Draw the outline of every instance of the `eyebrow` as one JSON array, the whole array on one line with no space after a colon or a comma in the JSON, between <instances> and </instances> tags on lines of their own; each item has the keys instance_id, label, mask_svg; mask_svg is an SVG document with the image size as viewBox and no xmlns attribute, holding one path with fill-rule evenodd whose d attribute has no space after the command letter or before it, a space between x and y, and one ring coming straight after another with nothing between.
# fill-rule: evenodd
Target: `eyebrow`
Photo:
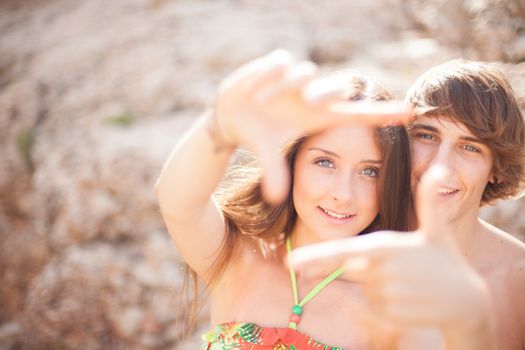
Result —
<instances>
[{"instance_id":1,"label":"eyebrow","mask_svg":"<svg viewBox=\"0 0 525 350\"><path fill-rule=\"evenodd\" d=\"M411 132L413 130L417 130L421 129L426 130L437 133L439 133L439 130L435 127L430 125L422 124L412 124L410 128Z\"/></svg>"},{"instance_id":2,"label":"eyebrow","mask_svg":"<svg viewBox=\"0 0 525 350\"><path fill-rule=\"evenodd\" d=\"M336 153L328 150L327 150L320 148L314 147L308 148L309 151L319 151L326 154L339 158L341 157Z\"/></svg>"},{"instance_id":3,"label":"eyebrow","mask_svg":"<svg viewBox=\"0 0 525 350\"><path fill-rule=\"evenodd\" d=\"M416 130L425 130L440 134L440 130L433 126L425 124L416 124L411 126L411 131ZM460 140L477 143L482 144L486 144L481 139L471 136L459 136Z\"/></svg>"},{"instance_id":4,"label":"eyebrow","mask_svg":"<svg viewBox=\"0 0 525 350\"><path fill-rule=\"evenodd\" d=\"M337 153L327 150L320 148L314 147L310 147L312 148L308 148L308 151L319 151L326 154L333 156L340 159L341 158ZM382 160L364 159L365 160L361 160L360 163L381 164L382 162Z\"/></svg>"}]
</instances>

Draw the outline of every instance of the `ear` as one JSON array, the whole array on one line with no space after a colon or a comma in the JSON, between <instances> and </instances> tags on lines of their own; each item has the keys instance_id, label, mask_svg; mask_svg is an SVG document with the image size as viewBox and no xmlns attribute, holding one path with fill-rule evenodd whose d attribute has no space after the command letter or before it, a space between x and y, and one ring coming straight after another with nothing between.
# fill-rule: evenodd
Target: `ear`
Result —
<instances>
[{"instance_id":1,"label":"ear","mask_svg":"<svg viewBox=\"0 0 525 350\"><path fill-rule=\"evenodd\" d=\"M489 179L489 183L493 185L496 184L500 184L501 182L501 180L496 176L492 174L491 175Z\"/></svg>"}]
</instances>

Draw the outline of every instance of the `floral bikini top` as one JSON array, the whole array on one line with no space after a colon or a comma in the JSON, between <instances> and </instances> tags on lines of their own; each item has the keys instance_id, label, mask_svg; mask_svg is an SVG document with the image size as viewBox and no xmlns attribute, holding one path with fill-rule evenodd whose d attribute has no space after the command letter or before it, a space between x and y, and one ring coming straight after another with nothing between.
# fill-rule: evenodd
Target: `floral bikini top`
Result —
<instances>
[{"instance_id":1,"label":"floral bikini top","mask_svg":"<svg viewBox=\"0 0 525 350\"><path fill-rule=\"evenodd\" d=\"M303 300L299 301L298 296L296 276L291 264L288 264L291 278L293 295L295 304L293 305L289 326L281 328L261 327L253 323L224 323L216 326L215 329L203 335L203 350L344 350L340 347L334 347L320 343L303 333L297 331L297 325L300 323L304 305L322 290L327 285L342 274L344 270L343 266L328 276L308 293ZM286 248L289 254L291 251L291 241L289 235L286 241Z\"/></svg>"},{"instance_id":2,"label":"floral bikini top","mask_svg":"<svg viewBox=\"0 0 525 350\"><path fill-rule=\"evenodd\" d=\"M287 327L283 328L260 327L252 323L226 323L218 325L212 330L202 336L204 342L202 350L344 350L340 347L334 347L323 344L300 332L295 329Z\"/></svg>"}]
</instances>

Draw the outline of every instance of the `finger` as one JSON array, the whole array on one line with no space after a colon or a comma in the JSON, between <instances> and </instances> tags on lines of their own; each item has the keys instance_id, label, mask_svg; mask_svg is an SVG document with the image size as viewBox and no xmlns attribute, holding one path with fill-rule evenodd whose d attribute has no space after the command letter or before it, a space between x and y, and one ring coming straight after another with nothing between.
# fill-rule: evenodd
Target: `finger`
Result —
<instances>
[{"instance_id":1,"label":"finger","mask_svg":"<svg viewBox=\"0 0 525 350\"><path fill-rule=\"evenodd\" d=\"M410 302L403 301L399 302L386 302L379 311L380 315L390 321L403 326L430 326L434 327L439 326L446 322L446 316L444 316L444 312L447 308L446 307L436 308L434 305L423 302L412 301Z\"/></svg>"},{"instance_id":2,"label":"finger","mask_svg":"<svg viewBox=\"0 0 525 350\"><path fill-rule=\"evenodd\" d=\"M371 279L374 279L377 271L371 263L370 259L362 257L357 258L351 258L341 263L334 261L330 261L324 260L318 263L305 266L295 272L306 280L323 278L330 274L338 269L343 268L343 273L338 278L355 283L363 283L367 282Z\"/></svg>"},{"instance_id":3,"label":"finger","mask_svg":"<svg viewBox=\"0 0 525 350\"><path fill-rule=\"evenodd\" d=\"M343 267L344 265L345 270L341 277L346 280L355 283L369 283L377 278L378 272L378 267L381 263L368 257L354 257L345 261Z\"/></svg>"},{"instance_id":4,"label":"finger","mask_svg":"<svg viewBox=\"0 0 525 350\"><path fill-rule=\"evenodd\" d=\"M402 236L391 232L383 232L376 232L372 234L344 239L331 241L310 245L296 249L291 254L290 262L292 263L293 267L301 271L306 271L311 268L314 269L316 265L328 264L340 266L347 264L352 269L359 270L359 267L366 263L363 262L379 259L385 257L390 253L399 248L406 245L405 240Z\"/></svg>"},{"instance_id":5,"label":"finger","mask_svg":"<svg viewBox=\"0 0 525 350\"><path fill-rule=\"evenodd\" d=\"M409 295L407 295L400 284L392 283L392 281L385 281L383 280L378 283L366 283L362 285L362 290L367 302L368 309L381 319L385 320L386 319L390 321L400 322L398 306L405 307L412 305L416 301L411 299Z\"/></svg>"},{"instance_id":6,"label":"finger","mask_svg":"<svg viewBox=\"0 0 525 350\"><path fill-rule=\"evenodd\" d=\"M294 269L298 275L307 280L312 279L317 279L320 277L324 277L328 275L342 266L342 262L335 260L330 260L326 259L328 260L323 260L316 264L315 263L302 265L299 269L294 267ZM291 266L295 266L291 259L293 258L294 254L288 254L286 263Z\"/></svg>"},{"instance_id":7,"label":"finger","mask_svg":"<svg viewBox=\"0 0 525 350\"><path fill-rule=\"evenodd\" d=\"M246 89L250 89L252 85L256 84L261 75L267 74L275 71L277 72L284 67L285 67L293 62L293 56L287 51L280 49L281 50L276 50L266 55L249 62L237 69L222 82L224 88L228 88L234 85L241 86Z\"/></svg>"},{"instance_id":8,"label":"finger","mask_svg":"<svg viewBox=\"0 0 525 350\"><path fill-rule=\"evenodd\" d=\"M409 118L412 112L412 110L399 101L335 101L333 96L326 95L324 104L317 103L311 107L312 112L310 117L307 121L309 130L321 130L335 127L352 125L379 126L384 126L406 122Z\"/></svg>"},{"instance_id":9,"label":"finger","mask_svg":"<svg viewBox=\"0 0 525 350\"><path fill-rule=\"evenodd\" d=\"M257 152L259 156L260 164L262 168L263 176L263 181L262 185L264 198L270 203L277 204L284 200L290 189L290 172L284 158L281 153L281 143L274 139L269 139L260 142Z\"/></svg>"},{"instance_id":10,"label":"finger","mask_svg":"<svg viewBox=\"0 0 525 350\"><path fill-rule=\"evenodd\" d=\"M328 110L331 116L341 124L356 123L374 126L378 126L386 124L394 124L407 122L412 113L412 109L401 101L342 101L332 103L328 106Z\"/></svg>"},{"instance_id":11,"label":"finger","mask_svg":"<svg viewBox=\"0 0 525 350\"><path fill-rule=\"evenodd\" d=\"M317 113L321 120L330 123L324 126L327 127L336 126L340 123L346 124L351 123L359 123L373 126L388 123L402 123L407 121L412 113L412 108L401 101L349 101L347 95L355 77L355 72L341 71L311 80L303 89L302 96L305 102L315 107L321 106L326 109L326 115L321 116Z\"/></svg>"},{"instance_id":12,"label":"finger","mask_svg":"<svg viewBox=\"0 0 525 350\"><path fill-rule=\"evenodd\" d=\"M281 70L281 80L268 76L269 79L260 80L257 85L256 99L260 102L263 102L272 98L273 97L287 93L295 94L316 75L318 69L316 65L308 60L290 65Z\"/></svg>"},{"instance_id":13,"label":"finger","mask_svg":"<svg viewBox=\"0 0 525 350\"><path fill-rule=\"evenodd\" d=\"M417 188L416 197L416 208L420 231L428 237L435 239L444 238L453 234L454 227L451 223L454 206L457 194L450 191L454 188L452 175L449 169L440 165L432 165L422 176Z\"/></svg>"},{"instance_id":14,"label":"finger","mask_svg":"<svg viewBox=\"0 0 525 350\"><path fill-rule=\"evenodd\" d=\"M349 85L348 79L345 75L336 73L324 76L312 80L305 85L302 90L301 93L303 100L312 104L316 104L330 100L333 102L334 100L343 101L345 92L348 91Z\"/></svg>"},{"instance_id":15,"label":"finger","mask_svg":"<svg viewBox=\"0 0 525 350\"><path fill-rule=\"evenodd\" d=\"M416 288L415 290L413 283L397 279L396 276L390 276L385 279L381 280L381 283L376 283L375 288L370 288L369 294L379 295L385 302L392 303L423 303L428 301L427 295Z\"/></svg>"}]
</instances>

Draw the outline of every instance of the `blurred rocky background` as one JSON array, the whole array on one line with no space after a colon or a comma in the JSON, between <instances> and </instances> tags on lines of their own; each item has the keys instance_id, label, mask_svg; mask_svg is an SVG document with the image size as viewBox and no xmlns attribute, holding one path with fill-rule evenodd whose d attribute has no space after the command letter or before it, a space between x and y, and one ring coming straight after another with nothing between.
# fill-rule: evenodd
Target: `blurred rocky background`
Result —
<instances>
[{"instance_id":1,"label":"blurred rocky background","mask_svg":"<svg viewBox=\"0 0 525 350\"><path fill-rule=\"evenodd\" d=\"M177 340L182 328L174 321L181 311L179 300L183 273L181 261L164 228L152 190L163 161L183 131L214 98L215 87L223 77L240 64L282 46L299 57L313 60L327 70L352 66L377 79L400 97L415 78L432 65L457 57L495 61L509 74L521 104L525 109L525 3L521 0L332 0L327 2L296 0L81 0L0 0L0 349L198 349L198 334L208 327L204 314L195 336L185 341ZM525 200L507 201L482 211L487 220L525 240Z\"/></svg>"}]
</instances>

